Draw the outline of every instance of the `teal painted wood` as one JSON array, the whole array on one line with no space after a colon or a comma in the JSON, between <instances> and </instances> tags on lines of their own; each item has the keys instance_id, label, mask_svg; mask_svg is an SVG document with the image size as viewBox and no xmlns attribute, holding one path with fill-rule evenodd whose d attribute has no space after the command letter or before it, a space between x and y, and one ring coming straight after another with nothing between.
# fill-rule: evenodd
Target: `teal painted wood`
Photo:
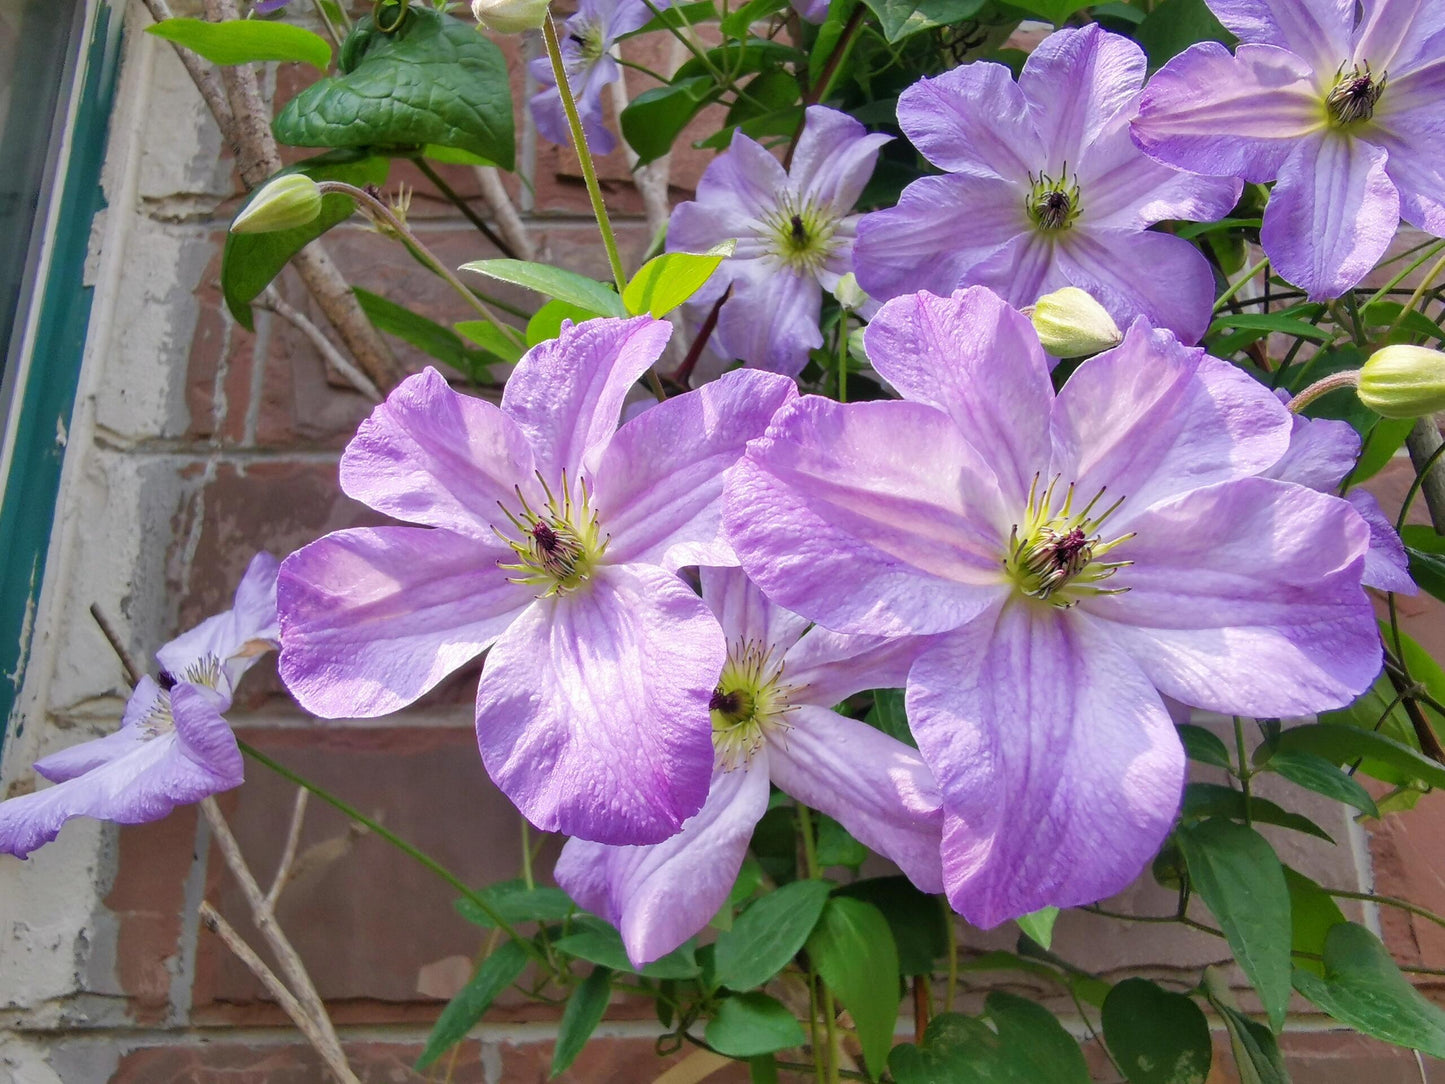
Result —
<instances>
[{"instance_id":1,"label":"teal painted wood","mask_svg":"<svg viewBox=\"0 0 1445 1084\"><path fill-rule=\"evenodd\" d=\"M16 721L11 719L29 660L34 622L57 503L65 448L61 435L69 432L94 291L82 283L93 217L105 206L100 181L120 61L120 19L108 0L99 3L85 47L83 76L49 265L40 289L37 328L24 396L11 421L16 428L14 451L0 512L0 670L0 719L6 720L0 743Z\"/></svg>"}]
</instances>

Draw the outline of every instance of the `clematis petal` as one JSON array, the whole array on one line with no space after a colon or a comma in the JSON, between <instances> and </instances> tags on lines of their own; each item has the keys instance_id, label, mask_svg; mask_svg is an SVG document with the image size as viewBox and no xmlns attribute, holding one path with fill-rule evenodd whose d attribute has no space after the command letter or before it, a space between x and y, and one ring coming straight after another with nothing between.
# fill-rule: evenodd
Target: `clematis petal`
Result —
<instances>
[{"instance_id":1,"label":"clematis petal","mask_svg":"<svg viewBox=\"0 0 1445 1084\"><path fill-rule=\"evenodd\" d=\"M870 726L815 705L802 705L789 713L787 734L769 744L769 763L773 781L790 796L834 818L858 840L896 863L922 892L935 893L943 889L940 855L942 808L938 786L917 751Z\"/></svg>"},{"instance_id":2,"label":"clematis petal","mask_svg":"<svg viewBox=\"0 0 1445 1084\"><path fill-rule=\"evenodd\" d=\"M794 611L840 631L887 635L936 632L957 626L985 608L1005 588L1000 559L1008 532L993 475L944 414L927 405L895 401L838 404L811 395L786 406L733 470L725 489L723 526L744 568L770 598ZM910 435L906 448L896 438L901 432Z\"/></svg>"},{"instance_id":3,"label":"clematis petal","mask_svg":"<svg viewBox=\"0 0 1445 1084\"><path fill-rule=\"evenodd\" d=\"M637 564L600 567L582 589L546 599L525 610L491 649L478 690L476 720L481 757L494 781L536 827L611 844L657 843L676 833L706 798L713 761L709 702L726 657L725 639L714 615L679 578L654 566Z\"/></svg>"},{"instance_id":4,"label":"clematis petal","mask_svg":"<svg viewBox=\"0 0 1445 1084\"><path fill-rule=\"evenodd\" d=\"M795 703L809 703L829 708L863 689L902 688L913 662L930 641L930 637L890 637L843 634L814 625L785 655L785 679L792 690L789 698Z\"/></svg>"},{"instance_id":5,"label":"clematis petal","mask_svg":"<svg viewBox=\"0 0 1445 1084\"><path fill-rule=\"evenodd\" d=\"M990 465L999 480L1007 506L1022 507L1034 477L1050 460L1049 436L1041 421L1049 413L1054 396L1047 363L1032 323L988 289L973 286L942 298L925 292L888 301L865 330L865 346L874 368L907 399L935 406L952 419L966 441L978 449L990 449Z\"/></svg>"},{"instance_id":6,"label":"clematis petal","mask_svg":"<svg viewBox=\"0 0 1445 1084\"><path fill-rule=\"evenodd\" d=\"M1445 10L1428 0L1362 0L1362 17L1354 32L1355 42L1352 55L1356 63L1368 63L1372 70L1389 73L1391 83L1442 53L1438 46L1431 48L1432 40L1445 30Z\"/></svg>"},{"instance_id":7,"label":"clematis petal","mask_svg":"<svg viewBox=\"0 0 1445 1084\"><path fill-rule=\"evenodd\" d=\"M1210 0L1210 8L1223 25L1244 42L1273 45L1296 53L1315 69L1325 72L1332 71L1351 56L1351 33L1355 25L1356 0Z\"/></svg>"},{"instance_id":8,"label":"clematis petal","mask_svg":"<svg viewBox=\"0 0 1445 1084\"><path fill-rule=\"evenodd\" d=\"M644 315L629 319L596 319L563 328L558 338L537 345L525 354L508 380L503 394L502 410L518 425L533 449L536 467L553 484L565 469L574 476L607 441L616 429L625 394L661 355L671 332L671 324Z\"/></svg>"},{"instance_id":9,"label":"clematis petal","mask_svg":"<svg viewBox=\"0 0 1445 1084\"><path fill-rule=\"evenodd\" d=\"M699 570L702 597L716 616L730 645L753 642L775 652L780 660L797 642L809 625L808 620L770 601L752 581L738 568L704 567Z\"/></svg>"},{"instance_id":10,"label":"clematis petal","mask_svg":"<svg viewBox=\"0 0 1445 1084\"><path fill-rule=\"evenodd\" d=\"M594 481L599 516L611 536L606 556L613 563L643 562L662 565L672 570L685 565L706 563L729 564L735 560L721 534L721 502L725 473L737 462L749 440L762 434L778 408L797 397L794 382L773 374L747 370L728 373L696 390L652 407L625 424L609 442L598 463Z\"/></svg>"},{"instance_id":11,"label":"clematis petal","mask_svg":"<svg viewBox=\"0 0 1445 1084\"><path fill-rule=\"evenodd\" d=\"M715 335L719 350L751 366L794 377L806 366L811 351L824 343L818 324L823 290L816 278L795 269L777 267L769 261L755 260L737 264L732 271L733 292L720 311Z\"/></svg>"},{"instance_id":12,"label":"clematis petal","mask_svg":"<svg viewBox=\"0 0 1445 1084\"><path fill-rule=\"evenodd\" d=\"M1063 279L1093 295L1119 324L1125 326L1139 316L1147 317L1152 324L1173 331L1183 342L1194 343L1203 337L1211 319L1215 289L1212 268L1200 251L1182 237L1140 230L1075 229L1055 247L1055 263Z\"/></svg>"},{"instance_id":13,"label":"clematis petal","mask_svg":"<svg viewBox=\"0 0 1445 1084\"><path fill-rule=\"evenodd\" d=\"M766 752L747 770L715 772L705 805L673 837L655 845L618 847L575 839L567 841L553 871L558 884L581 906L613 923L619 929L630 960L636 968L667 954L704 928L725 902L741 867L754 827L767 809L769 794Z\"/></svg>"},{"instance_id":14,"label":"clematis petal","mask_svg":"<svg viewBox=\"0 0 1445 1084\"><path fill-rule=\"evenodd\" d=\"M1256 474L1274 464L1287 450L1291 425L1290 415L1269 391L1233 366L1181 345L1173 336L1140 320L1130 327L1121 346L1083 362L1065 385L1056 402L1052 426L1056 455L1054 470L1076 484L1076 497L1086 500L1105 488L1105 505L1121 497L1125 500L1108 526L1118 534L1133 528L1134 519L1156 503L1212 483Z\"/></svg>"},{"instance_id":15,"label":"clematis petal","mask_svg":"<svg viewBox=\"0 0 1445 1084\"><path fill-rule=\"evenodd\" d=\"M1366 553L1362 581L1366 585L1384 591L1408 595L1416 595L1419 589L1409 574L1409 560L1401 540L1390 520L1386 517L1373 494L1366 490L1357 488L1348 492L1344 498L1367 524L1370 534L1369 548Z\"/></svg>"},{"instance_id":16,"label":"clematis petal","mask_svg":"<svg viewBox=\"0 0 1445 1084\"><path fill-rule=\"evenodd\" d=\"M292 554L282 565L279 588L282 628L281 677L306 710L327 718L379 716L400 709L436 685L443 677L482 652L534 598L535 589L509 582L497 563L515 560L512 549L439 530L407 527L383 527L334 532Z\"/></svg>"},{"instance_id":17,"label":"clematis petal","mask_svg":"<svg viewBox=\"0 0 1445 1084\"><path fill-rule=\"evenodd\" d=\"M1077 176L1081 191L1085 192L1084 221L1090 229L1103 230L1119 229L1138 230L1168 219L1208 222L1225 217L1237 203L1243 182L1236 177L1205 177L1170 167L1143 154L1130 135L1130 122L1122 120L1094 140L1078 163Z\"/></svg>"},{"instance_id":18,"label":"clematis petal","mask_svg":"<svg viewBox=\"0 0 1445 1084\"><path fill-rule=\"evenodd\" d=\"M76 744L51 754L35 762L33 767L37 774L52 782L61 783L94 770L136 751L137 747L153 737L148 731L137 725L123 725L121 729L96 739ZM150 683L151 688L147 691L153 694L160 691L147 675L141 681Z\"/></svg>"},{"instance_id":19,"label":"clematis petal","mask_svg":"<svg viewBox=\"0 0 1445 1084\"><path fill-rule=\"evenodd\" d=\"M1113 555L1134 562L1109 582L1124 593L1083 599L1078 606L1125 649L1163 693L1194 707L1257 717L1288 717L1344 706L1369 686L1380 670L1380 644L1370 603L1360 585L1370 531L1348 502L1295 485L1262 478L1245 478L1189 492L1136 516L1128 525L1138 533Z\"/></svg>"},{"instance_id":20,"label":"clematis petal","mask_svg":"<svg viewBox=\"0 0 1445 1084\"><path fill-rule=\"evenodd\" d=\"M1439 106L1445 91L1445 30L1435 46L1437 59L1427 66L1398 76L1392 71L1386 93L1378 103L1368 138L1387 152L1386 171L1399 191L1401 214L1409 223L1437 236L1445 236L1445 116Z\"/></svg>"},{"instance_id":21,"label":"clematis petal","mask_svg":"<svg viewBox=\"0 0 1445 1084\"><path fill-rule=\"evenodd\" d=\"M1332 299L1357 285L1385 253L1398 228L1400 205L1398 193L1386 170L1386 149L1335 131L1325 131L1299 142L1284 164L1264 214L1261 241L1275 271L1290 282L1305 289L1311 300Z\"/></svg>"},{"instance_id":22,"label":"clematis petal","mask_svg":"<svg viewBox=\"0 0 1445 1084\"><path fill-rule=\"evenodd\" d=\"M342 488L348 495L396 519L492 541L499 503L515 505L514 486L531 484L534 469L533 454L521 429L493 403L454 391L436 369L430 367L400 383L360 426L341 459L340 474Z\"/></svg>"},{"instance_id":23,"label":"clematis petal","mask_svg":"<svg viewBox=\"0 0 1445 1084\"><path fill-rule=\"evenodd\" d=\"M1068 907L1101 899L1124 888L1155 854L1173 823L1184 781L1185 757L1168 713L1139 668L1105 636L1095 635L1068 612L1014 601L940 640L916 662L907 691L908 714L923 755L939 782L945 801L944 878L950 904L971 922L985 929L1048 905Z\"/></svg>"},{"instance_id":24,"label":"clematis petal","mask_svg":"<svg viewBox=\"0 0 1445 1084\"><path fill-rule=\"evenodd\" d=\"M832 207L837 215L847 214L858 200L873 171L880 147L893 140L887 134L869 134L862 124L845 112L814 104L806 109L804 125L796 147L788 174L790 185L804 203L820 203Z\"/></svg>"},{"instance_id":25,"label":"clematis petal","mask_svg":"<svg viewBox=\"0 0 1445 1084\"><path fill-rule=\"evenodd\" d=\"M1297 141L1324 128L1324 108L1309 65L1288 51L1266 45L1241 45L1234 55L1217 42L1196 43L1161 67L1143 91L1138 117L1132 122L1132 136L1143 152L1170 165L1202 174L1241 177L1254 183L1274 180Z\"/></svg>"},{"instance_id":26,"label":"clematis petal","mask_svg":"<svg viewBox=\"0 0 1445 1084\"><path fill-rule=\"evenodd\" d=\"M698 183L695 200L679 204L669 217L667 251L703 251L724 239L737 237L749 222L760 222L775 212L778 193L788 191L788 174L772 153L739 131L735 132L727 152L714 158L708 165Z\"/></svg>"},{"instance_id":27,"label":"clematis petal","mask_svg":"<svg viewBox=\"0 0 1445 1084\"><path fill-rule=\"evenodd\" d=\"M922 78L900 94L897 107L899 125L917 149L934 165L949 172L999 178L1021 185L1043 159L1043 150L1026 97L1005 65L988 62L977 62L957 67L934 78Z\"/></svg>"},{"instance_id":28,"label":"clematis petal","mask_svg":"<svg viewBox=\"0 0 1445 1084\"><path fill-rule=\"evenodd\" d=\"M1029 229L1024 206L1027 190L1012 180L958 174L947 176L922 178L907 185L896 206L864 215L859 222L853 259L859 285L872 297L886 299L919 290L945 295L970 279L971 270Z\"/></svg>"},{"instance_id":29,"label":"clematis petal","mask_svg":"<svg viewBox=\"0 0 1445 1084\"><path fill-rule=\"evenodd\" d=\"M280 562L270 553L263 551L253 557L237 589L231 609L208 618L163 646L156 653L157 660L163 669L175 678L182 678L201 660L212 656L221 666L223 687L217 689L228 701L239 679L269 648L279 643L279 629L276 605L276 586Z\"/></svg>"},{"instance_id":30,"label":"clematis petal","mask_svg":"<svg viewBox=\"0 0 1445 1084\"><path fill-rule=\"evenodd\" d=\"M1309 418L1292 413L1290 442L1285 454L1261 476L1302 485L1321 492L1334 490L1355 465L1361 448L1359 433L1348 422L1325 418ZM1289 397L1281 393L1283 402Z\"/></svg>"},{"instance_id":31,"label":"clematis petal","mask_svg":"<svg viewBox=\"0 0 1445 1084\"><path fill-rule=\"evenodd\" d=\"M1026 97L1045 152L1041 161L1047 163L1050 172L1061 170L1064 162L1077 169L1097 139L1134 111L1138 94L1143 85L1147 61L1142 49L1130 40L1094 24L1087 27L1065 29L1049 35L1030 54L1019 75L1018 85Z\"/></svg>"}]
</instances>

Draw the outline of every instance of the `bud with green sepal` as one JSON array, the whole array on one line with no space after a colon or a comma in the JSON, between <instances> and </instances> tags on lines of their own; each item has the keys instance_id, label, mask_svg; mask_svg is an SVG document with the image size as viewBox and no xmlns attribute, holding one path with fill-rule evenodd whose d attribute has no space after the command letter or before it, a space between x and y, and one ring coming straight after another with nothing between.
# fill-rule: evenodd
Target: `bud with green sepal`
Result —
<instances>
[{"instance_id":1,"label":"bud with green sepal","mask_svg":"<svg viewBox=\"0 0 1445 1084\"><path fill-rule=\"evenodd\" d=\"M277 177L266 183L231 224L230 231L236 233L267 233L291 229L310 224L319 217L322 205L322 194L316 182L304 174L292 173Z\"/></svg>"},{"instance_id":2,"label":"bud with green sepal","mask_svg":"<svg viewBox=\"0 0 1445 1084\"><path fill-rule=\"evenodd\" d=\"M1023 310L1033 323L1045 351L1056 357L1065 358L1088 356L1116 347L1123 340L1123 334L1103 306L1085 291L1076 287L1065 287L1040 297L1036 304Z\"/></svg>"},{"instance_id":3,"label":"bud with green sepal","mask_svg":"<svg viewBox=\"0 0 1445 1084\"><path fill-rule=\"evenodd\" d=\"M549 5L547 0L472 0L472 11L475 18L488 29L498 33L509 34L540 28L546 19Z\"/></svg>"},{"instance_id":4,"label":"bud with green sepal","mask_svg":"<svg viewBox=\"0 0 1445 1084\"><path fill-rule=\"evenodd\" d=\"M1388 345L1372 354L1358 374L1357 394L1362 403L1386 418L1409 419L1445 410L1445 352L1421 346L1405 345Z\"/></svg>"}]
</instances>

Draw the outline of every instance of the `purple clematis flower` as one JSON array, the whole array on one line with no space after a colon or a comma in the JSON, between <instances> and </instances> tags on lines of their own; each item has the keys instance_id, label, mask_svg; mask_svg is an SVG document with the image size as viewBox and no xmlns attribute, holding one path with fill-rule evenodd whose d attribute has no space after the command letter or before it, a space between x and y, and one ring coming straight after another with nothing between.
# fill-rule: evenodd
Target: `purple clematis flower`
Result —
<instances>
[{"instance_id":1,"label":"purple clematis flower","mask_svg":"<svg viewBox=\"0 0 1445 1084\"><path fill-rule=\"evenodd\" d=\"M579 0L576 12L564 21L560 44L563 62L591 153L600 156L610 153L617 141L605 124L606 108L603 99L604 88L622 77L622 70L612 53L620 37L642 28L654 15L642 0ZM530 100L537 131L547 140L563 146L571 145L572 140L549 56L544 55L529 62L529 71L542 87ZM670 0L653 5L665 10Z\"/></svg>"},{"instance_id":2,"label":"purple clematis flower","mask_svg":"<svg viewBox=\"0 0 1445 1084\"><path fill-rule=\"evenodd\" d=\"M865 332L868 357L905 400L840 405L810 396L784 408L734 471L725 501L725 524L744 568L776 602L845 633L942 634L917 658L907 681L910 726L945 796L944 867L949 899L971 922L987 927L1047 905L1072 906L1116 893L1150 860L1172 825L1184 781L1185 757L1161 696L1224 713L1287 717L1340 706L1368 687L1380 669L1380 644L1361 578L1370 532L1346 501L1259 475L1286 454L1292 422L1278 399L1237 369L1136 320L1120 346L1082 363L1056 396L1045 357L1030 322L984 288L971 288L944 299L926 293L888 301Z\"/></svg>"},{"instance_id":3,"label":"purple clematis flower","mask_svg":"<svg viewBox=\"0 0 1445 1084\"><path fill-rule=\"evenodd\" d=\"M1261 476L1299 484L1323 493L1334 493L1356 464L1361 450L1361 439L1354 427L1345 421L1292 415L1291 440L1285 455ZM1372 493L1356 486L1343 496L1369 527L1370 541L1364 564L1363 584L1384 591L1414 595L1418 590L1408 571L1408 558L1400 538ZM1288 402L1289 394L1280 390L1278 394L1282 402Z\"/></svg>"},{"instance_id":4,"label":"purple clematis flower","mask_svg":"<svg viewBox=\"0 0 1445 1084\"><path fill-rule=\"evenodd\" d=\"M1128 135L1145 75L1146 57L1135 43L1092 26L1052 33L1030 55L1016 83L1002 64L975 62L915 84L900 95L898 122L919 151L948 175L922 178L906 187L896 207L868 214L859 225L855 259L860 286L880 301L920 289L945 294L963 285L985 284L1018 308L1064 286L1080 287L1097 299L1122 328L1140 314L1192 344L1206 331L1214 296L1214 276L1204 256L1188 241L1145 228L1166 219L1214 220L1229 212L1241 189L1233 179L1199 177L1162 166L1139 152Z\"/></svg>"},{"instance_id":5,"label":"purple clematis flower","mask_svg":"<svg viewBox=\"0 0 1445 1084\"><path fill-rule=\"evenodd\" d=\"M855 225L860 217L850 213L876 163L878 149L892 137L868 133L860 123L842 112L810 105L789 171L759 143L737 131L728 150L709 164L698 185L696 200L676 206L669 222L667 250L700 252L728 239L738 240L735 252L692 299L694 310L708 311L725 290L732 289L719 314L715 340L722 352L757 367L795 376L806 365L810 349L823 345L818 323L823 289L832 290L851 269Z\"/></svg>"},{"instance_id":6,"label":"purple clematis flower","mask_svg":"<svg viewBox=\"0 0 1445 1084\"><path fill-rule=\"evenodd\" d=\"M120 729L106 737L78 744L35 762L35 772L59 785L0 803L0 851L22 857L56 838L64 822L79 815L130 825L159 820L174 808L238 786L243 780L243 763L234 735L221 713L229 709L238 679L261 655L277 646L276 588L278 561L264 551L253 558L237 590L232 610L214 616L157 651L161 681L143 676L126 704Z\"/></svg>"},{"instance_id":7,"label":"purple clematis flower","mask_svg":"<svg viewBox=\"0 0 1445 1084\"><path fill-rule=\"evenodd\" d=\"M1425 0L1279 0L1207 0L1215 15L1243 41L1233 56L1220 43L1198 43L1171 60L1150 80L1133 131L1139 146L1158 160L1200 173L1237 176L1253 182L1277 181L1264 215L1261 240L1275 270L1317 300L1336 297L1358 284L1384 254L1402 217L1428 233L1445 237L1445 113L1439 106L1445 91L1445 5Z\"/></svg>"},{"instance_id":8,"label":"purple clematis flower","mask_svg":"<svg viewBox=\"0 0 1445 1084\"><path fill-rule=\"evenodd\" d=\"M917 751L872 727L830 710L842 699L864 689L901 686L922 640L843 635L824 630L773 604L738 569L701 569L703 597L718 618L729 641L729 658L710 702L716 761L707 803L671 840L648 847L612 847L573 839L564 848L555 869L556 880L579 904L616 924L635 967L667 954L704 927L724 903L738 873L755 826L768 807L770 781L800 801L835 818L859 840L897 863L921 890L932 893L943 890L940 856L942 809L937 786Z\"/></svg>"},{"instance_id":9,"label":"purple clematis flower","mask_svg":"<svg viewBox=\"0 0 1445 1084\"><path fill-rule=\"evenodd\" d=\"M253 7L253 11L258 14L265 15L272 14L283 9L289 4L290 0L255 0Z\"/></svg>"},{"instance_id":10,"label":"purple clematis flower","mask_svg":"<svg viewBox=\"0 0 1445 1084\"><path fill-rule=\"evenodd\" d=\"M780 406L797 394L791 382L766 373L740 372L651 408L617 428L624 396L662 352L671 329L666 322L639 317L564 324L560 337L529 350L507 383L500 407L454 392L433 368L405 380L360 428L341 460L342 489L379 511L423 526L387 526L336 531L290 556L282 566L279 591L282 628L281 675L302 705L323 717L382 716L414 701L453 670L490 648L475 702L478 739L486 770L537 827L610 843L655 843L673 834L703 804L713 763L708 704L727 651L717 620L674 570L686 564L735 562L719 531L722 477Z\"/></svg>"}]
</instances>

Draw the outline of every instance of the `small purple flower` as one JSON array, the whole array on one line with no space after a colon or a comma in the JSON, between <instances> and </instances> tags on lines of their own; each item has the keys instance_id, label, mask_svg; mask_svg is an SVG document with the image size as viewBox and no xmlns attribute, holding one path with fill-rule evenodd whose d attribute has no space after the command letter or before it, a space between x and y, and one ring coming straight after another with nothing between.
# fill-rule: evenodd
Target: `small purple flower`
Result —
<instances>
[{"instance_id":1,"label":"small purple flower","mask_svg":"<svg viewBox=\"0 0 1445 1084\"><path fill-rule=\"evenodd\" d=\"M233 609L214 616L161 648L155 655L162 668L160 683L146 675L137 685L124 710L121 729L105 737L76 745L35 762L35 772L59 785L0 803L0 851L22 857L56 838L65 820L81 815L129 825L159 820L176 807L234 787L243 781L242 759L233 733L221 714L230 707L237 681L260 656L277 645L276 585L278 561L263 551L252 560L236 592Z\"/></svg>"},{"instance_id":2,"label":"small purple flower","mask_svg":"<svg viewBox=\"0 0 1445 1084\"><path fill-rule=\"evenodd\" d=\"M1358 284L1385 253L1401 217L1430 234L1445 236L1445 111L1439 107L1445 90L1445 5L1428 0L1364 0L1358 21L1355 0L1207 0L1215 15L1243 42L1232 56L1220 43L1198 43L1171 60L1149 81L1133 131L1137 144L1157 160L1200 173L1235 176L1254 182L1277 181L1264 214L1261 240L1275 270L1317 300L1336 297Z\"/></svg>"},{"instance_id":3,"label":"small purple flower","mask_svg":"<svg viewBox=\"0 0 1445 1084\"><path fill-rule=\"evenodd\" d=\"M674 571L685 564L736 562L719 533L723 476L779 407L797 394L791 382L767 373L739 372L653 407L617 428L625 394L661 354L671 329L666 322L639 317L564 324L560 337L529 350L508 381L500 406L455 393L433 368L405 380L359 429L340 462L341 488L378 511L420 525L343 529L287 557L280 574L281 675L303 706L324 717L379 716L405 707L462 664L490 649L477 693L476 724L482 759L495 782L537 827L610 843L655 843L673 834L704 803L712 764L708 703L727 649L715 617Z\"/></svg>"},{"instance_id":4,"label":"small purple flower","mask_svg":"<svg viewBox=\"0 0 1445 1084\"><path fill-rule=\"evenodd\" d=\"M710 701L716 761L707 802L676 836L652 847L612 847L572 839L564 848L555 869L556 880L579 904L617 925L635 967L667 954L705 926L723 904L738 873L755 826L768 807L770 781L801 802L834 817L859 840L897 863L921 890L932 893L943 890L940 856L942 812L937 786L917 751L863 723L832 711L832 706L861 689L901 686L922 640L841 635L819 628L769 602L739 569L701 569L703 597L717 616L729 641L729 658Z\"/></svg>"},{"instance_id":5,"label":"small purple flower","mask_svg":"<svg viewBox=\"0 0 1445 1084\"><path fill-rule=\"evenodd\" d=\"M560 46L564 66L591 152L599 157L610 153L617 141L605 124L607 110L602 97L605 88L622 77L622 70L612 54L619 38L644 26L654 15L643 0L579 0L576 12L563 22ZM529 62L529 71L542 87L530 100L537 131L547 140L563 146L571 145L572 140L549 56L543 55ZM670 0L653 5L665 10Z\"/></svg>"},{"instance_id":6,"label":"small purple flower","mask_svg":"<svg viewBox=\"0 0 1445 1084\"><path fill-rule=\"evenodd\" d=\"M1094 26L1052 33L1030 55L1016 84L1005 66L976 61L905 89L898 102L899 123L921 154L948 173L912 182L895 208L868 214L859 225L856 260L859 285L881 300L921 289L943 294L965 285L986 285L1017 307L1033 304L1042 295L1066 286L1080 287L1097 299L1122 328L1140 314L1192 344L1206 331L1214 296L1214 278L1206 259L1188 241L1146 228L1165 219L1215 220L1229 211L1241 189L1234 180L1198 177L1162 166L1139 152L1128 135L1145 75L1146 57L1135 43Z\"/></svg>"},{"instance_id":7,"label":"small purple flower","mask_svg":"<svg viewBox=\"0 0 1445 1084\"><path fill-rule=\"evenodd\" d=\"M764 147L738 130L728 150L709 164L698 185L697 200L677 205L670 219L667 250L700 252L728 239L737 239L737 248L692 300L694 309L706 312L729 287L732 291L719 314L715 340L723 352L754 366L794 376L807 364L809 351L824 342L818 324L823 289L831 290L851 268L856 216L851 212L876 163L878 149L892 137L869 133L849 115L821 106L810 106L789 171Z\"/></svg>"},{"instance_id":8,"label":"small purple flower","mask_svg":"<svg viewBox=\"0 0 1445 1084\"><path fill-rule=\"evenodd\" d=\"M945 795L944 868L949 899L971 922L987 927L1047 905L1072 906L1115 893L1140 871L1170 830L1184 781L1185 757L1161 696L1222 713L1287 717L1342 706L1367 687L1380 669L1380 642L1361 578L1370 532L1348 503L1307 488L1258 476L1286 454L1292 421L1280 402L1241 371L1136 320L1120 346L1082 363L1056 396L1045 357L1030 322L986 289L972 288L942 299L926 293L888 301L866 330L868 357L904 399L841 405L811 395L784 408L735 469L725 499L725 526L744 568L773 600L842 633L941 634L921 653L908 675L906 708L919 748Z\"/></svg>"},{"instance_id":9,"label":"small purple flower","mask_svg":"<svg viewBox=\"0 0 1445 1084\"><path fill-rule=\"evenodd\" d=\"M254 12L261 15L269 15L274 13L283 9L289 4L290 0L255 0L253 7Z\"/></svg>"}]
</instances>

